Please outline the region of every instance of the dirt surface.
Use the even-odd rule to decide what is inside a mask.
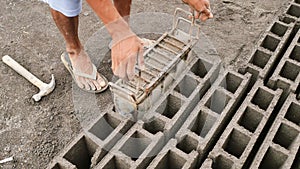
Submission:
[[[51,18],[48,6],[41,2],[34,0],[0,0],[0,19],[0,56],[9,55],[19,62],[44,81],[49,82],[51,74],[54,74],[57,83],[55,91],[38,103],[33,102],[31,96],[39,91],[36,88],[5,65],[0,61],[0,160],[13,156],[16,161],[0,164],[0,168],[45,168],[51,160],[81,129],[80,120],[80,112],[75,112],[72,89],[72,79],[61,63],[59,56],[64,50],[64,42]],[[279,11],[286,8],[288,0],[270,0],[266,1],[242,0],[224,0],[222,1],[211,1],[214,18],[202,25],[202,30],[210,39],[215,46],[225,65],[236,67],[243,65],[243,60],[250,55],[252,48],[262,32],[268,27]],[[154,0],[133,0],[132,13],[149,12],[160,12],[172,14],[176,7],[185,7],[180,0],[170,0],[166,1]],[[98,30],[103,26],[101,22],[84,1],[83,11],[80,17],[80,37],[83,44]],[[98,96],[100,102],[111,103],[110,90]],[[105,75],[111,80],[111,71],[106,69]],[[110,64],[108,58],[106,64]]]

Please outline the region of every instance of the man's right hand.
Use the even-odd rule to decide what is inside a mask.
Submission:
[[[182,1],[190,6],[191,10],[191,12],[194,12],[194,15],[196,19],[200,19],[202,21],[206,21],[208,19],[213,18],[213,15],[210,10],[210,5],[209,0],[182,0]]]
[[[112,59],[112,69],[114,74],[119,77],[125,80],[131,80],[133,79],[135,74],[134,69],[135,71],[135,65],[137,61],[140,68],[144,67],[143,48],[141,41],[136,35],[131,35],[133,36],[126,37],[125,39],[119,40],[112,45],[111,55]]]

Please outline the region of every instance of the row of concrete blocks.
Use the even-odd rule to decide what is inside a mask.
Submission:
[[[191,62],[192,64],[187,66],[191,72],[184,73],[178,77],[179,80],[174,82],[164,94],[152,108],[149,112],[153,118],[146,123],[139,120],[135,125],[129,118],[125,119],[112,110],[104,113],[89,127],[71,143],[56,157],[52,161],[48,168],[70,168],[71,165],[74,168],[89,168],[90,166],[98,168],[111,168],[112,162],[118,168],[144,168],[159,151],[168,140],[173,137],[184,121],[209,88],[218,76],[220,65],[220,61],[212,61],[198,58]],[[114,163],[114,160],[121,161],[120,164]]]
[[[256,143],[258,138],[266,124],[267,121],[279,100],[279,98],[282,93],[281,88],[274,91],[262,85],[262,81],[258,81],[242,104],[230,123],[226,128],[218,141],[203,164],[201,168],[206,169],[212,168],[216,169],[223,168],[221,169],[233,168],[237,169],[242,168],[291,168],[300,168],[300,162],[299,156],[300,150],[300,102],[296,99],[296,95],[291,92],[278,114],[272,126],[259,149],[255,154],[254,160],[251,165],[246,163],[253,148]],[[266,107],[265,111],[262,107]]]
[[[249,58],[245,67],[238,70],[240,73],[245,74],[247,71],[253,75],[251,82],[251,87],[255,82],[256,80],[260,78],[264,80],[268,80],[268,79],[273,72],[279,61],[282,57],[286,50],[287,46],[289,46],[291,42],[289,41],[294,37],[296,33],[299,28],[300,6],[298,0],[294,0],[294,2],[291,2],[289,6],[283,15],[273,21],[273,23],[262,36],[258,42],[255,49]],[[298,78],[290,77],[290,81],[286,84],[292,86],[293,86],[293,83],[297,83]],[[276,82],[271,81],[272,84],[274,87]],[[295,57],[290,59],[295,60]],[[286,67],[291,67],[290,65]]]
[[[212,168],[250,168],[267,168],[289,168],[293,165],[294,168],[299,168],[299,162],[296,158],[299,154],[299,129],[298,125],[300,107],[294,105],[299,104],[294,93],[298,94],[298,100],[300,95],[299,91],[300,87],[300,52],[299,48],[300,38],[299,24],[298,23],[300,15],[300,1],[296,0],[290,4],[284,16],[274,22],[258,43],[257,48],[249,59],[246,69],[240,69],[239,72],[243,74],[247,72],[253,74],[250,86],[254,86],[228,125],[201,168],[207,169]],[[277,113],[274,109],[276,105],[281,105],[285,103],[259,150],[256,154],[253,164],[249,164],[250,156],[258,139],[266,125],[272,114]],[[286,124],[280,130],[278,126],[283,122],[279,119],[287,113],[290,120],[285,119]],[[287,148],[286,145],[291,146],[288,151],[281,151],[283,148],[276,149],[281,146]],[[293,100],[293,108],[285,109],[291,102]],[[295,131],[290,135],[283,132],[289,132],[287,128]],[[286,121],[294,121],[296,125],[292,125]],[[266,87],[262,80],[268,82]],[[272,142],[273,136],[275,141]],[[281,144],[279,147],[277,142]]]
[[[297,91],[300,87],[299,82],[300,84],[300,29],[299,29],[292,41],[290,45],[281,59],[278,65],[272,75],[268,81],[268,85],[272,88],[279,88],[284,89],[284,93],[286,99],[288,93],[294,93],[299,91]]]

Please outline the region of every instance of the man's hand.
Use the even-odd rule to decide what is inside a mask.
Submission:
[[[132,80],[134,77],[135,64],[136,64],[138,58],[138,64],[141,69],[144,65],[143,50],[143,46],[140,39],[135,35],[131,36],[126,38],[122,40],[119,40],[112,45],[111,55],[112,59],[112,69],[114,74],[119,77],[125,80]]]
[[[208,19],[213,18],[213,15],[210,10],[210,5],[209,0],[183,0],[184,3],[188,4],[191,8],[191,12],[194,12],[194,15],[196,19],[200,19],[202,21],[206,21]]]

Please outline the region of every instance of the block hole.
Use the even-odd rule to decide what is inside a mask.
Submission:
[[[295,159],[292,165],[291,169],[299,169],[300,167],[300,157],[299,159],[300,155],[300,148],[299,148],[297,153],[296,156],[297,157],[299,158],[295,158]]]
[[[157,109],[156,111],[161,114],[165,116],[170,119],[172,119],[177,112],[178,112],[181,107],[182,103],[183,105],[183,100],[182,100],[177,97],[173,95],[169,95]]]
[[[288,17],[284,16],[286,17],[284,17],[279,20],[285,23],[288,24],[295,22],[295,19]]]
[[[182,157],[178,155],[178,154],[171,150],[169,150],[163,157],[159,162],[157,166],[156,165],[155,169],[181,169],[184,165],[186,162],[186,160]]]
[[[89,131],[91,133],[98,137],[99,139],[104,140],[113,132],[113,130],[122,122],[118,119],[117,119],[109,114],[107,112],[103,117],[98,120]]]
[[[187,99],[190,96],[197,86],[199,82],[195,79],[191,77],[186,75],[176,87],[175,90],[176,91],[179,93],[180,93],[186,97]]]
[[[221,87],[222,87],[234,94],[240,85],[243,79],[242,79],[239,77],[229,72],[228,72],[225,77],[222,81],[221,83]]]
[[[192,122],[191,127],[191,131],[193,132],[199,136],[203,138],[205,138],[207,134],[211,129],[215,123],[217,119],[214,117],[202,111],[201,110],[198,114],[196,119]]]
[[[121,151],[129,157],[134,161],[138,159],[139,157],[149,145],[151,143],[151,139],[147,138],[147,137],[138,131],[137,131],[131,135],[131,136],[125,143],[121,148],[120,151]]]
[[[284,77],[292,81],[295,81],[297,77],[298,76],[300,71],[300,67],[292,63],[287,61],[287,63],[286,61],[280,72],[280,76]]]
[[[156,118],[150,122],[146,123],[143,124],[143,128],[149,132],[153,134],[155,134],[159,132],[163,132],[164,131],[165,123],[165,122],[157,118]]]
[[[291,105],[289,107],[285,116],[286,119],[300,126],[300,105],[299,105],[295,103],[291,103]]]
[[[290,58],[299,62],[300,62],[300,46],[296,45],[293,49],[291,53]],[[299,39],[300,41],[300,38]]]
[[[257,111],[252,108],[248,107],[247,107],[244,112],[240,118],[238,122],[239,125],[244,127],[246,129],[253,133],[254,133],[256,129],[260,123],[263,117],[263,115]]]
[[[97,146],[98,148],[97,144],[92,141],[88,138],[84,137],[82,137],[77,143],[73,145],[73,146],[63,157],[67,160],[73,164],[79,169],[83,169],[90,168],[91,163],[91,159],[93,155],[96,152]]]
[[[267,35],[263,41],[261,45],[263,47],[267,49],[269,49],[269,50],[274,52],[278,46],[280,42],[281,41],[269,35]]]
[[[221,155],[219,156],[214,160],[212,168],[215,169],[232,169],[234,164],[234,162],[227,158]]]
[[[277,22],[274,22],[276,23],[272,26],[271,31],[273,33],[281,37],[283,37],[286,32],[288,29],[288,27]]]
[[[104,165],[103,169],[129,169],[130,167],[131,166],[124,161],[115,156],[109,160],[109,162]]]
[[[262,169],[270,169],[281,168],[281,167],[285,162],[288,157],[287,155],[280,152],[271,147],[267,150],[267,151],[263,158],[263,159],[260,164],[259,168]]]
[[[213,111],[219,114],[223,113],[222,112],[225,108],[228,103],[231,99],[232,98],[223,92],[219,90],[216,90],[205,104],[205,106],[209,108]]]
[[[295,4],[296,3],[300,4],[300,0],[295,0]]]
[[[285,124],[281,124],[273,140],[273,142],[280,145],[285,148],[289,150],[292,144],[297,137],[299,133],[296,129],[289,126]]]
[[[181,140],[181,141],[177,143],[176,147],[181,150],[187,154],[191,153],[192,151],[197,149],[198,141],[194,139],[187,135]]]
[[[198,61],[192,66],[191,71],[197,76],[201,78],[204,78],[212,67],[213,65],[209,63],[204,61],[205,60],[198,59]]]
[[[264,69],[264,68],[268,62],[271,56],[270,54],[266,54],[266,53],[259,50],[256,50],[256,51],[253,56],[250,62],[251,63],[254,65],[255,65],[263,69]]]
[[[287,13],[291,15],[299,18],[300,16],[300,7],[295,5],[291,5],[287,12]]]
[[[273,99],[274,95],[265,90],[261,88],[258,88],[258,89],[252,99],[251,102],[256,105],[260,108],[264,110],[267,110]]]
[[[233,129],[231,133],[229,135],[224,144],[222,148],[227,152],[230,154],[234,155],[235,157],[240,158],[245,149],[248,144],[250,140],[250,137],[243,133],[235,129]]]
[[[60,164],[57,163],[54,165],[55,166],[50,169],[62,169],[63,167],[62,168]]]

